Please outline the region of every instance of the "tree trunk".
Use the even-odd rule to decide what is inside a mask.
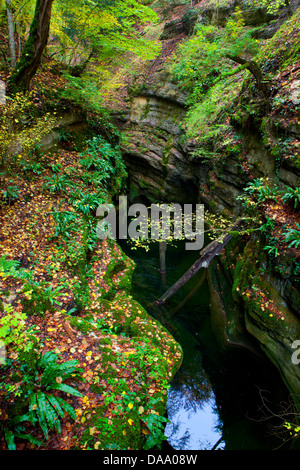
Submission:
[[[249,60],[249,61],[238,56],[230,55],[232,54],[227,54],[226,57],[235,62],[246,67],[252,74],[255,78],[257,83],[258,90],[266,97],[270,94],[268,88],[263,79],[263,75],[261,70],[259,66],[253,61]]]
[[[11,63],[14,68],[16,65],[16,53],[14,37],[14,26],[12,13],[11,0],[6,0],[7,17],[8,21],[8,25],[9,45],[10,49]]]
[[[19,17],[17,22],[18,40],[18,60],[20,60],[21,54],[21,17],[23,5],[23,0],[21,0],[19,12]]]
[[[30,83],[32,78],[35,74],[40,64],[42,56],[48,40],[50,26],[51,12],[52,4],[54,0],[36,0],[36,5],[34,17],[30,28],[29,35],[21,55],[20,60],[9,79],[10,91],[13,93],[20,91],[26,93],[30,88]]]

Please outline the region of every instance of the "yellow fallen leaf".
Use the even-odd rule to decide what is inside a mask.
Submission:
[[[129,403],[128,406],[129,409],[132,409],[134,405],[131,403]]]
[[[129,425],[133,425],[133,421],[130,417],[128,420]]]

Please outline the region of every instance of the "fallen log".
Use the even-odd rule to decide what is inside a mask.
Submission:
[[[177,282],[170,287],[156,302],[158,304],[163,304],[173,295],[190,279],[202,268],[207,268],[214,257],[220,254],[227,243],[231,240],[233,235],[242,227],[243,223],[243,219],[239,219],[226,230],[226,234],[223,234],[218,238],[210,243],[204,248],[200,252],[200,257]]]

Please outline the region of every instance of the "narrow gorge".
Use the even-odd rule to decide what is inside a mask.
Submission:
[[[122,130],[121,146],[129,173],[129,195],[131,201],[164,202],[193,203],[204,204],[206,210],[218,217],[232,221],[247,215],[242,202],[245,186],[254,180],[261,179],[282,188],[287,186],[295,189],[299,184],[299,140],[300,134],[299,119],[300,87],[299,62],[287,63],[286,67],[282,66],[280,54],[262,65],[272,71],[271,95],[267,106],[259,94],[253,76],[249,75],[234,98],[228,98],[224,119],[227,125],[224,134],[206,144],[210,151],[209,156],[195,138],[189,138],[185,131],[185,118],[189,110],[189,91],[172,77],[168,60],[181,42],[192,36],[198,25],[208,19],[214,25],[224,25],[237,6],[243,10],[244,2],[227,2],[220,8],[213,2],[195,2],[192,13],[187,6],[175,8],[174,19],[169,18],[160,34],[162,54],[141,77],[137,77],[129,87],[130,104],[121,117],[114,115]],[[212,315],[217,325],[219,337],[224,347],[237,346],[250,348],[267,357],[276,367],[299,409],[300,367],[291,360],[296,347],[292,345],[300,336],[299,251],[294,249],[283,249],[277,257],[265,251],[266,239],[262,231],[248,230],[236,235],[220,256],[214,259],[207,270],[207,277],[210,290]],[[280,45],[280,34],[284,34],[287,23],[292,22],[298,31],[299,25],[298,2],[291,2],[289,8],[278,17],[261,15],[259,11],[242,10],[246,26],[256,26],[258,35]],[[266,196],[263,212],[274,222],[276,232],[284,219],[272,188]],[[289,33],[295,37],[295,49],[300,41],[293,28]],[[257,206],[255,216],[262,209]]]
[[[31,0],[25,3],[11,0],[0,6],[0,227],[0,450],[45,450],[104,451],[111,461],[121,451],[160,451],[172,456],[172,451],[299,449],[300,429],[300,85],[300,0],[97,0],[93,2],[62,0]],[[132,213],[122,213],[124,196],[128,205],[149,216],[149,207],[163,204],[183,207],[204,208],[203,247],[187,251],[184,238],[130,237],[139,226]],[[113,232],[103,236],[103,218]],[[45,36],[36,33],[38,25]]]

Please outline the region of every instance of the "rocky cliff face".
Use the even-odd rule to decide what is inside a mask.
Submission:
[[[193,31],[195,24],[205,18],[222,25],[239,1],[226,2],[226,6],[216,9],[211,1],[203,1],[189,16],[187,11],[182,11],[181,18],[167,22],[161,37],[163,48],[162,58],[153,64],[151,73],[140,84],[137,80],[131,91],[131,106],[122,129],[122,147],[129,171],[131,200],[139,197],[151,202],[203,203],[206,208],[218,215],[225,215],[235,218],[243,213],[243,209],[238,198],[248,182],[260,177],[276,179],[278,186],[299,187],[300,167],[294,153],[299,152],[300,130],[299,120],[300,86],[300,66],[296,59],[276,76],[272,84],[272,102],[269,108],[261,112],[258,101],[249,93],[245,98],[248,102],[248,112],[244,111],[231,121],[231,133],[217,143],[216,158],[211,160],[193,156],[196,143],[186,138],[183,124],[187,109],[187,94],[182,91],[179,84],[172,81],[168,72],[167,60],[178,43]],[[256,233],[235,239],[222,256],[213,262],[208,271],[209,281],[212,297],[212,313],[226,345],[239,345],[262,351],[276,366],[299,408],[300,376],[300,367],[292,362],[293,342],[300,338],[299,253],[295,250],[287,251],[285,255],[269,261],[260,237]],[[244,13],[248,24],[264,24],[260,32],[261,37],[271,37],[297,7],[299,2],[291,2],[289,11],[284,11],[277,21],[265,24],[271,18],[256,11]],[[170,54],[165,52],[171,43]]]

